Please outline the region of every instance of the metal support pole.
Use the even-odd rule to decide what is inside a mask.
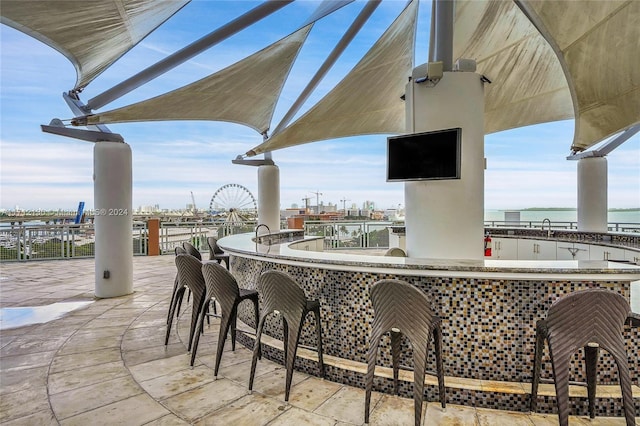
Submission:
[[[630,127],[614,138],[608,141],[599,148],[594,150],[581,152],[567,157],[567,160],[578,160],[591,157],[604,157],[628,140],[640,131],[640,123]]]
[[[454,0],[435,0],[435,39],[429,42],[434,43],[435,53],[435,61],[439,61],[443,62],[443,72],[452,71],[453,67],[453,38],[454,4]]]
[[[378,6],[382,0],[369,0],[360,13],[321,66],[302,92],[298,98],[290,108],[272,133],[274,135],[280,132],[283,128],[287,126],[293,117],[308,98],[313,91],[331,68]]]
[[[266,1],[238,18],[230,22],[164,59],[91,99],[87,104],[87,108],[91,110],[97,109],[115,100],[188,60],[205,50],[285,6],[294,0],[283,0],[281,1]]]

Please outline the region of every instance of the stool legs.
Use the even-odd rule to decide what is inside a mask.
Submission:
[[[540,321],[536,327],[536,339],[534,360],[534,364],[530,402],[530,411],[535,412],[537,408],[537,398],[542,360],[545,336],[545,327]]]
[[[568,420],[570,408],[569,405],[569,378],[570,354],[559,354],[554,356],[552,347],[550,347],[552,365],[555,379],[555,385],[559,422],[559,426],[568,426]]]
[[[393,376],[394,390],[395,394],[399,394],[399,390],[398,386],[400,358],[402,337],[401,333],[391,330],[390,334],[391,336],[391,348],[392,356]]]
[[[325,369],[323,359],[322,336],[321,325],[320,308],[314,310],[315,319],[316,323],[317,345],[318,354],[319,362],[319,373],[321,378],[325,378]]]
[[[585,365],[589,407],[589,415],[591,419],[595,419],[595,408],[596,386],[597,371],[596,370],[598,355],[598,347],[590,346],[588,345],[584,347],[585,355]]]
[[[235,325],[231,325],[235,323],[236,317],[236,309],[234,306],[230,315],[226,315],[222,314],[221,321],[218,338],[216,356],[216,360],[214,370],[214,377],[217,377],[227,335],[231,326],[232,330],[232,349],[235,350]]]
[[[167,327],[165,339],[165,347],[168,343],[174,316],[176,316],[176,308],[179,310],[185,290],[185,286],[177,290],[175,294],[172,298],[167,320]]]
[[[286,368],[285,397],[285,401],[288,401],[289,397],[294,365],[300,336],[300,332],[304,318],[303,316],[297,325],[298,326],[292,328],[291,332],[284,343],[288,350],[286,356],[285,362]]]
[[[433,332],[434,338],[434,347],[436,354],[436,365],[438,380],[439,392],[439,396],[442,409],[446,408],[446,397],[445,393],[444,372],[443,360],[442,351],[442,331],[439,325],[435,327]]]
[[[256,338],[254,347],[253,351],[252,362],[250,371],[249,384],[248,388],[250,392],[252,390],[255,372],[257,361],[259,351],[260,353],[261,337],[264,326],[266,317],[266,315],[260,319],[256,331]],[[285,351],[286,349],[286,341],[285,343]]]
[[[288,401],[289,398],[296,355],[300,337],[300,333],[307,312],[304,312],[299,322],[292,327],[290,327],[285,315],[282,315],[284,359],[286,369],[285,390],[285,401]],[[257,328],[255,345],[254,347],[249,382],[249,390],[252,390],[257,360],[261,353],[261,337],[265,323],[266,315],[261,318]],[[322,342],[320,320],[320,314],[319,310],[314,310],[317,325],[316,331],[318,342],[319,373],[324,379],[324,365],[322,351]]]
[[[365,378],[365,423],[369,423],[370,406],[372,389],[377,355],[378,348],[380,339],[382,334],[380,333],[376,333],[377,328],[374,323],[372,334],[370,338],[370,346],[367,355],[367,372]]]
[[[417,344],[412,343],[413,349],[414,375],[414,403],[415,425],[419,426],[421,422],[426,364],[429,340],[422,341],[414,338]],[[374,331],[377,329],[374,323],[367,358],[368,364],[365,379],[365,423],[369,423],[371,395],[373,384],[378,347],[382,334]],[[443,408],[446,408],[445,397],[443,364],[442,359],[442,337],[440,328],[436,327],[433,332],[435,343],[436,359],[440,401]],[[392,359],[394,374],[394,387],[396,394],[398,391],[398,381],[399,359],[402,337],[402,333],[391,330],[391,341]]]

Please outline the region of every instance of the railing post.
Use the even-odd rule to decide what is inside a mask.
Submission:
[[[76,228],[68,227],[63,227],[62,230],[61,241],[62,239],[62,257],[64,258],[68,257],[69,258],[74,257],[75,253],[75,236]],[[66,242],[65,240],[66,235]]]
[[[147,256],[156,256],[160,254],[160,219],[154,218],[147,221],[148,236],[147,243]]]

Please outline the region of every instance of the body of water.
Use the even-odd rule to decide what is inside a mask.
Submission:
[[[485,221],[505,221],[505,212],[520,211],[520,221],[527,222],[531,221],[536,222],[540,222],[545,219],[549,219],[552,222],[577,222],[577,210],[485,210]],[[614,211],[608,211],[608,223],[640,223],[640,209],[636,210]]]

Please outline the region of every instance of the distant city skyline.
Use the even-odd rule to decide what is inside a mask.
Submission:
[[[22,33],[3,25],[0,29],[0,102],[0,209],[10,210],[17,205],[26,209],[75,209],[79,201],[85,201],[87,210],[93,208],[93,146],[89,143],[42,133],[39,127],[54,118],[69,119],[73,117],[60,95],[75,82],[75,69],[61,54]],[[158,204],[164,208],[182,208],[191,202],[192,191],[198,208],[207,209],[213,193],[224,184],[235,183],[245,186],[257,197],[257,171],[255,167],[231,165],[232,159],[261,142],[262,136],[251,129],[232,123],[206,122],[153,122],[110,125],[112,132],[120,133],[131,146],[133,154],[133,206]],[[573,120],[566,120],[486,135],[485,209],[520,209],[530,207],[575,207],[577,203],[577,162],[566,160],[573,136]],[[404,184],[385,182],[386,135],[369,135],[312,143],[273,152],[273,159],[280,168],[281,208],[304,203],[303,199],[318,191],[323,193],[320,201],[336,203],[342,209],[342,198],[359,206],[372,199],[381,210],[404,205]],[[193,1],[93,82],[80,96],[85,101],[255,6],[256,2],[227,2],[224,8],[214,7],[215,2]],[[288,34],[314,10],[318,1],[296,2],[254,27],[244,31],[108,106],[104,110],[130,104],[181,86],[227,66]],[[363,4],[358,0],[316,24],[291,73],[276,111],[275,126],[321,63]],[[608,156],[609,208],[640,208],[640,135],[636,135]],[[355,65],[402,9],[404,2],[383,2],[373,16],[306,104],[301,114],[323,96]],[[427,60],[430,6],[421,4],[416,42],[416,65]],[[193,19],[204,15],[211,19]]]

